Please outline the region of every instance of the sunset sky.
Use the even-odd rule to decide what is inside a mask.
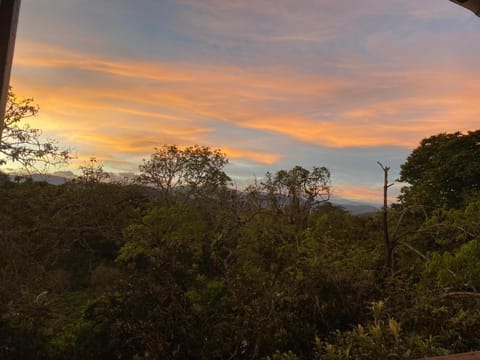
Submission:
[[[197,144],[222,148],[231,161],[226,171],[240,187],[269,170],[288,169],[298,164],[308,168],[316,165],[328,167],[332,173],[334,195],[378,203],[383,179],[377,160],[392,167],[392,179],[398,176],[400,166],[422,138],[441,132],[465,131],[480,128],[480,17],[446,0],[135,0],[23,0],[21,9],[11,82],[17,95],[34,98],[41,108],[39,117],[29,122],[74,149],[78,157],[70,167],[72,171],[93,155],[110,171],[122,174],[136,172],[141,161],[153,152],[153,147],[168,143],[182,146]]]

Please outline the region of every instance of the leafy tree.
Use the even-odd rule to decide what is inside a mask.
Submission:
[[[420,145],[411,153],[401,168],[400,181],[405,182],[411,185],[402,189],[401,200],[407,204],[419,204],[435,208],[444,206],[452,208],[461,207],[469,197],[480,192],[480,129],[463,134],[459,132],[447,134],[447,133],[438,134],[422,140]]]
[[[473,240],[463,246],[457,251],[453,255],[448,252],[434,254],[427,264],[424,276],[434,281],[434,285],[441,286],[450,291],[459,291],[451,294],[480,296],[478,291],[480,284],[480,245],[478,240]]]
[[[107,180],[111,177],[108,173],[103,170],[103,164],[98,164],[97,166],[97,161],[95,157],[92,157],[88,163],[79,167],[82,174],[79,178],[80,181],[84,183],[99,183]]]
[[[269,207],[279,215],[283,215],[287,217],[289,222],[297,226],[300,230],[304,228],[311,210],[321,203],[328,201],[330,194],[330,173],[328,169],[324,167],[315,167],[310,171],[300,166],[296,166],[289,170],[280,170],[274,174],[267,172],[264,180],[261,184],[250,187],[248,191],[255,194],[263,199],[262,207]]]
[[[0,158],[0,165],[4,164],[8,161],[19,163],[25,170],[38,170],[38,166],[58,165],[68,162],[71,158],[71,152],[67,149],[62,149],[58,146],[57,141],[52,139],[42,140],[42,131],[38,129],[33,129],[27,124],[22,124],[22,120],[36,116],[39,110],[39,106],[34,104],[32,98],[22,99],[17,98],[11,89],[9,89],[5,115],[3,132],[0,140],[0,153],[4,158]]]
[[[480,241],[480,225],[478,221],[480,214],[480,200],[470,202],[468,206],[463,209],[439,210],[426,222],[425,228],[433,230],[429,235],[434,241],[428,238],[430,251],[429,257],[425,264],[422,279],[422,284],[436,289],[440,288],[444,290],[446,294],[453,293],[460,295],[480,297]]]
[[[202,253],[201,244],[206,231],[198,213],[189,207],[179,205],[172,207],[152,207],[139,224],[133,224],[124,231],[127,241],[120,251],[117,262],[124,267],[128,281],[124,282],[113,292],[101,297],[93,303],[86,314],[86,319],[95,324],[93,331],[106,340],[112,351],[129,357],[150,355],[165,358],[191,358],[195,351],[191,349],[204,338],[200,336],[192,342],[188,341],[190,330],[188,319],[189,311],[189,302],[185,292],[191,285],[200,266]]]
[[[361,320],[367,305],[378,298],[381,294],[379,287],[379,274],[382,268],[382,247],[377,238],[381,235],[380,228],[373,230],[369,230],[371,219],[351,215],[337,208],[330,209],[324,212],[322,206],[312,217],[309,227],[305,230],[300,251],[302,261],[299,265],[304,273],[309,275],[304,277],[304,292],[312,298],[312,303],[321,303],[318,310],[321,322],[317,320],[317,331],[329,329],[343,329],[350,324]]]
[[[175,145],[165,145],[160,148],[155,148],[155,152],[151,155],[150,160],[144,160],[142,165],[139,166],[141,174],[137,177],[137,181],[142,184],[153,185],[161,191],[163,199],[168,206],[172,205],[176,200],[184,203],[193,197],[207,194],[214,190],[225,186],[230,180],[223,170],[224,167],[228,162],[226,155],[217,149],[212,149],[208,147],[195,145],[181,149]]]

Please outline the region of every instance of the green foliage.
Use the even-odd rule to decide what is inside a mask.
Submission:
[[[404,332],[400,323],[394,319],[387,316],[384,311],[384,303],[382,301],[372,304],[373,320],[368,322],[365,326],[359,324],[351,330],[342,332],[338,331],[334,333],[330,341],[322,341],[318,338],[315,345],[317,350],[315,359],[328,360],[337,360],[358,359],[373,360],[396,359],[416,359],[427,356],[440,355],[447,354],[446,350],[441,348],[436,345],[434,339],[430,337],[425,339],[413,334],[409,334]]]
[[[0,253],[0,316],[6,334],[0,347],[9,351],[5,358],[56,358],[56,354],[71,350],[74,346],[61,345],[65,340],[72,336],[80,315],[73,319],[69,315],[76,313],[88,299],[87,293],[91,275],[97,264],[107,264],[112,262],[122,241],[122,232],[127,223],[135,220],[132,198],[140,195],[132,189],[111,184],[101,184],[94,189],[77,182],[58,186],[28,180],[18,183],[6,183],[0,190],[0,245],[3,249]],[[65,296],[72,291],[75,296]]]
[[[451,208],[460,208],[470,196],[477,194],[480,189],[480,185],[478,181],[480,177],[480,164],[478,160],[480,156],[480,129],[463,134],[459,132],[450,134],[442,133],[422,140],[421,144],[411,153],[401,168],[400,180],[411,185],[403,188],[401,198],[404,203],[425,205],[431,208],[436,208],[445,206]]]
[[[189,353],[189,349],[185,345],[185,340],[187,336],[186,309],[187,304],[181,287],[166,278],[157,278],[153,282],[138,276],[132,276],[118,287],[117,291],[109,293],[99,298],[88,307],[85,313],[85,320],[89,321],[92,333],[96,336],[84,340],[85,350],[98,347],[103,343],[104,351],[110,357],[144,358],[150,356],[164,358],[185,358],[185,354]]]
[[[382,250],[380,241],[376,242],[369,239],[372,235],[367,229],[368,224],[371,220],[353,216],[339,210],[335,210],[319,214],[314,223],[305,231],[301,251],[301,255],[305,261],[306,270],[316,275],[309,279],[315,282],[307,284],[307,288],[317,289],[317,294],[324,302],[321,306],[321,317],[326,323],[326,328],[342,329],[355,320],[362,319],[365,307],[379,295],[378,290],[379,273],[382,266]]]
[[[446,252],[441,254],[435,253],[426,265],[424,275],[424,280],[428,279],[436,285],[451,289],[477,292],[480,286],[480,244],[478,240],[473,240],[464,245],[453,254]]]
[[[164,265],[173,266],[182,266],[187,258],[189,266],[193,267],[197,266],[201,256],[201,248],[202,238],[205,234],[204,225],[196,211],[189,207],[179,205],[174,207],[152,207],[143,218],[141,224],[134,224],[128,227],[125,231],[126,242],[120,250],[117,261],[135,269],[145,269],[157,271],[161,270]]]

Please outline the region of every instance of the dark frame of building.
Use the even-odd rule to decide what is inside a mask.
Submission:
[[[6,102],[7,102],[10,77],[17,28],[20,5],[21,0],[0,0],[0,141],[4,125],[4,119]]]

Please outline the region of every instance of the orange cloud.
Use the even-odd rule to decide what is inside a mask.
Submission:
[[[383,203],[383,185],[379,185],[378,187],[372,186],[360,186],[352,184],[342,184],[334,187],[332,192],[334,196],[339,196],[343,198],[352,200],[357,201],[362,201],[371,202],[379,204]],[[389,197],[389,203],[396,202],[396,194],[391,193]]]
[[[234,149],[227,146],[222,146],[221,149],[226,153],[228,158],[233,159],[246,159],[258,163],[267,165],[271,165],[278,162],[283,156],[280,154],[268,153],[257,151],[241,149]]]
[[[218,124],[244,129],[265,131],[312,144],[331,147],[363,147],[391,145],[413,148],[421,138],[443,131],[471,130],[477,127],[480,111],[471,98],[471,94],[478,93],[480,80],[467,69],[454,69],[446,77],[444,68],[433,66],[426,71],[415,70],[415,65],[411,64],[412,70],[392,71],[367,66],[365,73],[358,73],[352,78],[346,75],[317,75],[285,67],[259,68],[245,68],[221,65],[200,65],[154,61],[121,61],[41,44],[19,43],[15,59],[14,83],[24,94],[35,96],[42,108],[39,118],[32,124],[54,134],[59,134],[76,148],[96,150],[100,153],[115,153],[144,154],[162,143],[193,144],[211,144],[211,137],[218,133]],[[86,73],[90,81],[66,81],[53,86],[36,78],[41,68],[67,72],[80,69]],[[272,164],[281,160],[281,155],[265,151],[257,153],[247,149],[229,149],[231,158],[245,158],[265,164]],[[339,68],[350,74],[354,62],[339,61]]]

